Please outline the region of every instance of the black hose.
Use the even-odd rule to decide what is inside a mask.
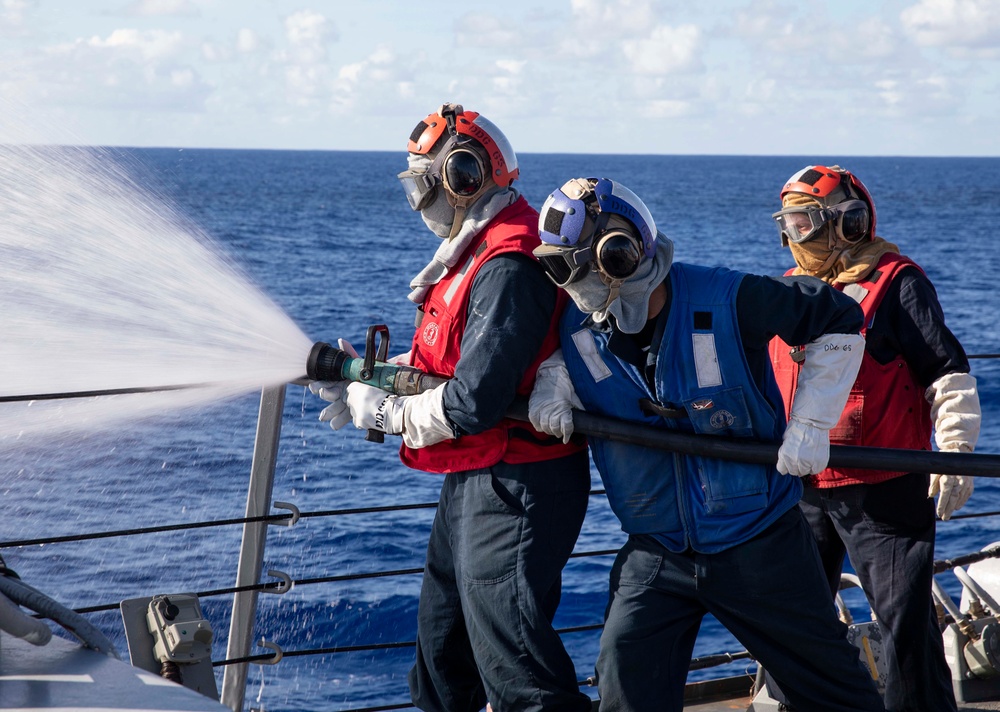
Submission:
[[[644,425],[601,418],[587,413],[575,412],[574,419],[575,428],[583,434],[639,444],[695,455],[762,464],[775,464],[780,443],[750,442],[744,440],[695,435],[664,430]],[[843,468],[992,477],[1000,477],[1000,455],[928,451],[837,445],[830,445],[829,467]]]
[[[574,430],[580,434],[693,455],[760,464],[775,464],[780,444],[682,433],[574,410]],[[831,445],[829,466],[841,468],[962,475],[1000,478],[1000,455],[925,451],[854,446]],[[204,387],[211,384],[182,384],[167,386],[115,389],[15,396],[0,396],[0,402],[59,399],[188,389]],[[507,412],[508,417],[527,421],[527,401],[520,400],[515,402]]]
[[[574,432],[591,437],[602,438],[677,452],[683,454],[759,464],[776,464],[780,442],[763,442],[677,432],[634,422],[624,421],[573,410]],[[1000,478],[1000,455],[924,451],[854,446],[830,445],[830,467],[907,472],[968,475]],[[527,404],[520,400],[507,411],[507,416],[521,420],[527,420]]]

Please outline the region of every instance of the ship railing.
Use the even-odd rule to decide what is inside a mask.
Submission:
[[[291,524],[300,519],[352,516],[370,516],[374,514],[436,509],[436,502],[305,511],[285,503],[275,502],[275,508],[285,508],[291,511],[257,516],[169,524],[38,538],[0,541],[0,549],[146,535],[167,532],[251,524]],[[195,592],[199,598],[204,598],[252,592],[278,592],[294,587],[422,574],[422,568],[402,568],[317,577],[255,583],[251,585],[211,589]],[[270,652],[212,661],[214,667],[274,663],[283,658],[385,651],[414,648],[415,640],[384,643],[285,650],[271,642],[264,645]],[[692,660],[690,670],[699,670],[743,660],[753,661],[748,651],[701,656]],[[966,565],[987,558],[991,552],[978,552],[935,562],[935,573],[942,573],[956,566]],[[75,613],[86,614],[115,611],[120,605],[116,602],[76,608]],[[600,621],[593,624],[559,628],[560,636],[599,630],[604,626]],[[403,709],[411,707],[407,701],[392,705],[344,710],[340,712],[374,712],[378,710]],[[570,557],[579,558],[615,555],[616,549],[575,551]],[[951,521],[1000,515],[1000,511],[956,514]],[[581,686],[594,685],[592,677],[579,680]],[[603,496],[604,489],[593,489],[590,496]]]
[[[422,569],[406,569],[397,571],[325,577],[293,581],[286,576],[279,582],[261,583],[264,552],[268,525],[299,516],[312,516],[295,511],[288,514],[271,515],[273,483],[287,385],[281,385],[262,389],[248,491],[245,517],[238,520],[207,522],[95,534],[91,538],[164,531],[177,528],[189,528],[243,523],[243,531],[235,587],[202,592],[198,596],[233,594],[233,601],[226,659],[212,664],[224,667],[221,701],[224,705],[237,712],[243,709],[248,665],[298,655],[325,654],[360,650],[407,647],[416,643],[405,642],[367,646],[351,646],[298,651],[282,651],[272,644],[263,643],[274,651],[265,655],[251,655],[252,637],[256,616],[258,594],[263,590],[288,588],[289,584],[302,585],[361,578],[422,573]],[[82,614],[116,608],[118,604],[95,606],[78,609]],[[563,633],[598,629],[603,626],[599,624],[563,629]],[[575,557],[614,554],[614,550],[573,553]],[[29,543],[78,540],[84,537],[55,537],[44,540],[33,540]],[[0,543],[0,548],[27,545],[29,540]],[[976,354],[969,358],[999,358],[1000,354]],[[433,507],[437,504],[410,505],[410,507]],[[410,707],[403,705],[377,708],[392,709]],[[333,510],[314,514],[333,515]],[[727,653],[715,657],[725,658],[731,655]],[[960,519],[962,514],[951,519]]]

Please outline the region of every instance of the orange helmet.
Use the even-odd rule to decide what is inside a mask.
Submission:
[[[432,202],[438,184],[443,186],[453,206],[465,208],[479,197],[489,184],[488,177],[499,187],[508,187],[518,176],[517,159],[507,139],[495,125],[477,113],[464,111],[461,105],[445,104],[436,113],[431,114],[417,125],[411,135],[407,147],[411,154],[426,155],[437,147],[437,154],[428,168],[407,170],[398,175],[412,210],[421,210]]]
[[[457,145],[463,143],[459,137],[467,137],[478,143],[485,151],[491,165],[491,177],[498,186],[507,187],[518,177],[519,173],[516,156],[508,140],[495,124],[476,112],[466,111],[460,105],[446,104],[436,112],[429,115],[416,126],[410,137],[407,146],[409,152],[422,155],[429,153],[436,146],[447,129],[451,135],[450,137]]]
[[[873,240],[876,233],[876,212],[870,193],[861,181],[849,171],[836,166],[811,165],[802,169],[791,176],[780,191],[782,202],[788,193],[800,193],[814,198],[822,207],[803,207],[787,208],[774,213],[772,217],[778,222],[783,244],[806,241],[815,236],[820,228],[828,222],[833,222],[837,236],[849,242],[857,242],[863,239]]]

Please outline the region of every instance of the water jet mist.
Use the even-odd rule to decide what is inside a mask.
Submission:
[[[149,188],[138,166],[129,163],[121,153],[86,147],[0,145],[0,350],[0,444],[39,433],[52,434],[105,427],[117,421],[208,402],[302,377],[312,342],[205,233]],[[27,395],[114,391],[105,397],[16,400]]]

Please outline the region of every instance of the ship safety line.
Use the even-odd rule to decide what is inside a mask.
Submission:
[[[153,526],[148,527],[28,539],[0,541],[0,549],[36,545],[73,542],[174,531],[260,522],[268,522],[281,523],[295,518],[297,514],[275,514],[263,516],[236,518]],[[386,505],[386,506],[302,512],[297,513],[298,518],[322,517],[361,514],[383,513],[437,508],[437,502],[402,505]],[[591,496],[606,494],[602,488],[590,491]]]

